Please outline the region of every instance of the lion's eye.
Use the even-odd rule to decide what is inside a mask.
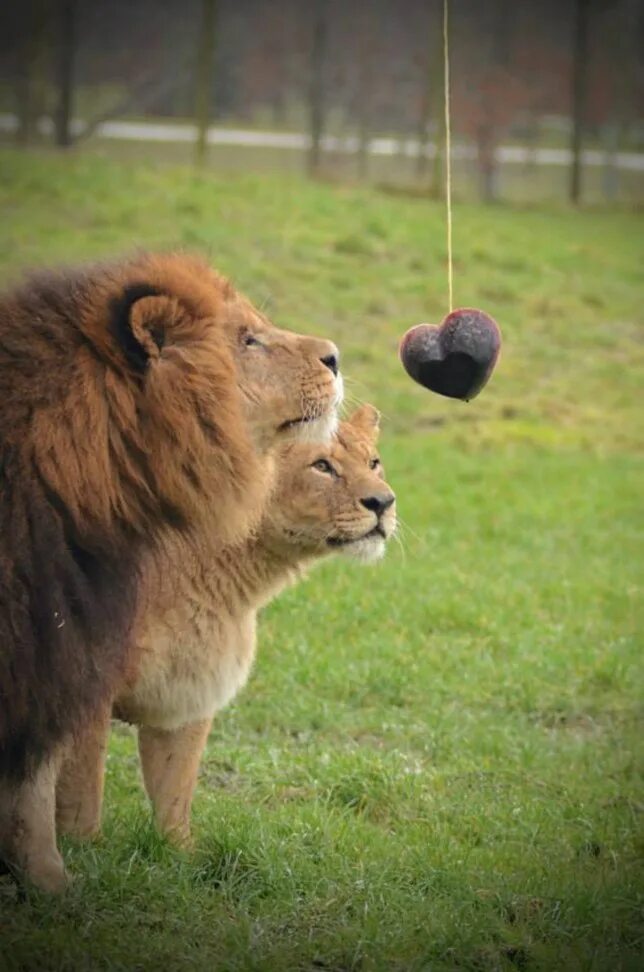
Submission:
[[[246,333],[243,338],[243,345],[247,347],[256,346],[263,346],[261,340],[254,335],[250,333]]]
[[[328,460],[320,458],[312,464],[312,467],[321,472],[332,475],[336,475],[336,471]]]
[[[380,465],[381,463],[379,457],[375,457],[370,460],[369,464],[369,468],[373,470],[377,469]]]

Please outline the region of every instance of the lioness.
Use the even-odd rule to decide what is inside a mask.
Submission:
[[[197,535],[201,552],[244,539],[259,521],[273,484],[273,447],[307,427],[329,433],[341,393],[337,348],[329,342],[279,331],[222,277],[196,256],[142,254],[134,259],[30,277],[25,284],[0,297],[0,859],[44,890],[64,887],[65,873],[55,838],[55,785],[60,759],[77,731],[108,708],[129,664],[135,663],[131,633],[139,596],[142,557],[153,562],[167,535],[180,531],[187,549]]]
[[[214,557],[176,542],[166,548],[164,561],[156,559],[147,575],[147,590],[138,628],[139,666],[135,677],[117,693],[113,714],[139,727],[139,748],[144,780],[159,830],[181,843],[189,839],[190,810],[199,764],[214,714],[232,699],[246,681],[254,660],[257,611],[290,583],[294,583],[313,562],[337,552],[368,562],[380,558],[396,525],[395,496],[385,481],[377,451],[378,413],[370,406],[363,406],[343,423],[331,444],[294,443],[279,450],[277,485],[256,536],[222,550]],[[65,767],[59,782],[59,824],[61,829],[83,837],[98,830],[103,786],[103,764],[109,722],[107,718],[87,731],[82,745]]]

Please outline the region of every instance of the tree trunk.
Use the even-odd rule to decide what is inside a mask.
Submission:
[[[602,173],[602,194],[607,201],[613,202],[618,198],[620,189],[620,172],[618,164],[618,154],[630,120],[637,115],[637,77],[640,41],[644,33],[644,11],[639,0],[622,0],[603,33],[602,43],[612,62],[619,65],[612,85],[613,93],[610,117],[604,124],[602,130],[602,139],[604,150],[604,161]]]
[[[435,52],[433,70],[432,114],[436,121],[434,134],[435,148],[431,174],[430,193],[435,199],[444,199],[446,189],[445,184],[446,162],[445,156],[446,146],[445,91],[443,55],[442,45],[443,41],[441,27],[437,26],[436,31]]]
[[[429,131],[431,116],[429,105],[430,103],[428,92],[424,92],[421,99],[417,138],[418,144],[416,162],[416,175],[419,180],[423,180],[426,175],[428,166]]]
[[[77,0],[58,0],[59,36],[59,52],[57,76],[58,101],[55,113],[55,142],[57,146],[65,148],[71,145],[73,138],[71,130],[73,99],[75,59],[77,39],[77,21],[78,9]]]
[[[37,83],[36,79],[39,69],[41,40],[39,31],[32,29],[26,38],[19,53],[18,69],[15,86],[15,99],[17,119],[16,139],[19,145],[25,146],[33,140],[38,111],[36,87]]]
[[[194,161],[197,166],[203,166],[206,160],[208,131],[211,115],[212,88],[215,45],[215,32],[216,0],[202,0],[202,12],[200,29],[197,46],[197,62],[195,104],[195,115],[197,130],[195,145]]]
[[[321,145],[324,128],[325,104],[325,65],[328,36],[328,0],[315,0],[311,61],[309,97],[310,125],[311,141],[308,162],[308,173],[313,176],[319,173],[321,158]]]
[[[500,124],[493,100],[489,94],[482,109],[477,141],[477,158],[479,174],[479,189],[482,200],[488,204],[498,201],[500,193],[500,174],[497,155],[497,149],[505,125]],[[515,24],[516,6],[512,0],[495,0],[493,30],[491,35],[490,68],[492,80],[507,71],[510,63]]]
[[[497,140],[493,125],[490,121],[486,121],[481,124],[478,132],[477,147],[479,178],[479,190],[481,198],[485,203],[492,203],[498,201],[499,189],[498,168],[496,160],[496,144]]]
[[[357,160],[358,176],[361,181],[367,181],[369,174],[370,132],[370,113],[368,103],[368,98],[364,98],[360,111],[360,122],[358,136],[358,143]]]
[[[430,126],[432,121],[435,146],[430,187],[432,195],[437,197],[441,195],[442,167],[441,153],[443,149],[445,130],[444,107],[444,86],[443,37],[441,21],[441,10],[438,9],[430,24],[430,35],[428,39],[427,59],[418,130],[418,151],[416,169],[418,179],[422,179],[427,175],[429,159]]]
[[[530,111],[529,118],[529,122],[526,129],[525,138],[525,143],[527,152],[526,159],[524,166],[524,173],[527,178],[532,178],[535,174],[537,163],[537,152],[540,135],[540,119],[535,112]]]
[[[620,137],[620,125],[614,121],[605,126],[602,137],[604,148],[604,162],[602,170],[602,193],[605,200],[613,202],[617,199],[619,192],[619,172],[617,164],[617,159]]]
[[[575,0],[575,11],[572,107],[572,137],[571,142],[572,160],[570,176],[570,201],[574,204],[578,204],[581,197],[581,163],[582,141],[587,91],[588,61],[588,33],[590,0]]]
[[[45,52],[45,34],[47,25],[42,0],[24,0],[21,10],[20,33],[23,38],[17,52],[17,68],[14,87],[14,99],[17,120],[16,139],[19,145],[26,146],[33,138],[36,131],[36,123],[39,112],[42,108],[41,99],[43,84],[43,56]]]
[[[359,14],[356,27],[361,39],[357,69],[358,73],[358,94],[359,102],[357,107],[358,125],[357,166],[358,176],[361,181],[367,181],[369,176],[371,135],[373,112],[374,64],[374,45],[373,26],[374,20],[372,8],[366,7]]]

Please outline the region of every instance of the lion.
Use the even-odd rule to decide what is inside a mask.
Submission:
[[[286,586],[297,581],[311,565],[336,552],[368,563],[381,557],[396,525],[395,496],[386,482],[376,447],[379,429],[379,415],[372,406],[363,406],[341,425],[331,444],[303,443],[286,444],[279,452],[276,488],[256,534],[215,554],[194,548],[187,552],[178,539],[169,546],[164,559],[156,559],[149,572],[137,628],[138,666],[135,676],[123,684],[114,701],[113,715],[138,727],[139,752],[144,782],[160,832],[180,844],[189,843],[191,805],[201,758],[215,713],[228,703],[247,681],[255,655],[257,612]],[[110,712],[89,728],[61,773],[58,792],[58,829],[79,837],[90,837],[99,831]]]
[[[316,435],[331,434],[342,390],[337,350],[331,342],[278,330],[221,276],[195,255],[143,253],[129,260],[33,276],[0,299],[0,856],[13,872],[46,891],[63,888],[66,877],[55,834],[55,783],[64,751],[81,728],[106,709],[134,658],[133,622],[139,597],[142,557],[153,558],[170,534],[206,549],[241,541],[258,524],[273,483],[273,448],[307,430]]]

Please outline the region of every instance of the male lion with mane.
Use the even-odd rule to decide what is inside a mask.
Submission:
[[[273,483],[273,447],[306,429],[330,435],[341,394],[337,349],[330,342],[279,331],[225,280],[200,259],[189,255],[141,255],[129,260],[51,274],[36,274],[0,301],[0,856],[12,871],[45,890],[59,890],[67,880],[55,837],[55,786],[60,764],[71,739],[109,705],[135,655],[132,625],[139,596],[141,557],[153,559],[171,533],[202,550],[242,541],[259,521]]]
[[[276,487],[255,535],[219,550],[217,556],[195,546],[188,550],[179,537],[148,567],[137,627],[138,665],[118,690],[113,713],[138,726],[139,748],[144,780],[160,831],[182,844],[189,839],[191,806],[199,764],[214,714],[232,699],[246,681],[254,660],[257,611],[290,583],[296,582],[310,565],[337,551],[367,563],[379,559],[396,525],[394,495],[386,482],[376,447],[378,435],[378,412],[365,405],[340,425],[336,438],[328,444],[295,442],[278,451]],[[105,711],[104,718],[88,728],[62,772],[58,792],[59,830],[83,837],[96,833],[100,824],[104,765],[110,713]]]

